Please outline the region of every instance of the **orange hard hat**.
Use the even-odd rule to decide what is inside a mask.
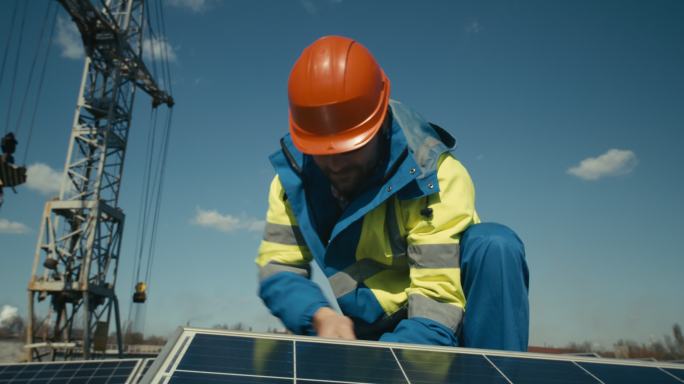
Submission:
[[[387,113],[390,89],[390,82],[371,54],[363,45],[349,38],[338,36],[327,36],[319,39],[304,50],[291,71],[288,84],[290,133],[296,147],[303,153],[314,155],[322,155],[342,153],[357,149],[368,143],[380,129]]]

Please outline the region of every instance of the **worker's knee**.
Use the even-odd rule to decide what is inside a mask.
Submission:
[[[483,223],[470,226],[461,237],[461,263],[462,269],[468,269],[468,267],[494,267],[499,271],[502,267],[505,269],[512,267],[516,269],[523,266],[526,271],[524,245],[515,232],[506,226],[495,223]]]
[[[470,226],[461,237],[461,280],[467,303],[461,337],[464,346],[470,347],[524,351],[527,347],[529,322],[529,307],[528,298],[529,278],[523,243],[511,228],[492,222]]]
[[[471,246],[478,247],[491,247],[509,249],[519,251],[524,254],[524,247],[522,242],[515,232],[508,227],[497,223],[482,223],[472,225],[466,230],[461,239],[461,248],[468,248]]]

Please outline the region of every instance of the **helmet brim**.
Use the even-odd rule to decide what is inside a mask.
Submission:
[[[352,129],[340,133],[329,135],[314,135],[299,127],[293,119],[291,111],[289,113],[289,129],[294,144],[297,149],[303,153],[311,155],[331,155],[354,151],[362,147],[372,140],[382,126],[387,115],[389,105],[390,85],[389,79],[382,72],[383,82],[383,90],[380,98],[378,104],[371,115],[364,121]]]

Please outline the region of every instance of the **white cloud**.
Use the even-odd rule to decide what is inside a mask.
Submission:
[[[80,35],[80,33],[74,23],[67,19],[60,16],[57,20],[57,24],[56,29],[57,29],[56,42],[61,48],[61,56],[70,59],[80,59],[84,57],[84,53],[83,44]]]
[[[45,195],[51,195],[58,194],[60,190],[62,178],[62,172],[53,169],[47,165],[42,163],[36,163],[31,165],[27,169],[27,179],[26,186],[30,189],[37,191]]]
[[[195,217],[192,220],[192,224],[206,228],[210,228],[226,233],[244,230],[245,231],[262,231],[265,223],[263,220],[258,220],[254,218],[246,217],[238,217],[227,214],[222,214],[215,210],[204,210],[200,208],[197,208]]]
[[[300,0],[300,3],[305,10],[305,11],[311,15],[315,15],[319,12],[316,6],[313,1],[314,0]]]
[[[170,45],[166,39],[155,37],[151,38],[145,38],[143,41],[143,49],[144,59],[148,61],[153,60],[160,61],[163,59],[168,58],[168,62],[175,62],[177,58],[174,48]]]
[[[597,157],[584,159],[578,165],[568,169],[566,173],[576,176],[585,180],[597,180],[604,177],[622,175],[630,173],[636,166],[638,162],[635,153],[629,150],[611,149],[605,153]]]
[[[472,20],[466,25],[464,29],[467,34],[476,34],[482,31],[482,27],[478,20]]]
[[[0,218],[0,234],[25,234],[31,231],[29,229],[26,225],[18,222],[13,222],[3,218]]]
[[[7,323],[11,321],[16,317],[18,316],[18,308],[8,305],[3,305],[2,310],[0,310],[0,326],[4,326]]]

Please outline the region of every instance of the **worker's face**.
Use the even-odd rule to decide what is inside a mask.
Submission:
[[[332,155],[316,155],[312,156],[315,163],[326,176],[337,191],[347,198],[354,197],[360,190],[371,176],[377,163],[378,163],[380,154],[380,139],[381,133],[379,132],[368,144],[354,151]]]

